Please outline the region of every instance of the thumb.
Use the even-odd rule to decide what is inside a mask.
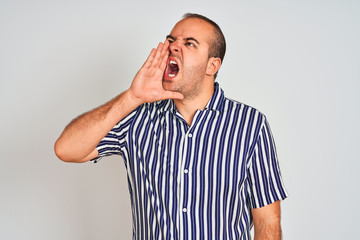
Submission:
[[[163,95],[162,96],[163,99],[184,99],[184,97],[182,93],[178,92],[169,91],[165,91]]]

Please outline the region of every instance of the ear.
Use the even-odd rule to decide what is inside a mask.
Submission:
[[[212,57],[210,59],[209,57],[206,73],[208,75],[215,75],[218,71],[221,65],[221,60],[220,58]]]

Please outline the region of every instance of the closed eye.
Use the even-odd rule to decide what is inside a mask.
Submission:
[[[192,47],[196,47],[200,44],[199,43],[195,38],[191,37],[187,38],[186,38],[182,41],[184,41],[184,45],[187,46]],[[176,38],[170,35],[169,34],[166,38],[167,41],[169,41],[169,43],[172,43],[176,41]]]
[[[167,42],[168,40],[170,44],[171,43],[175,41],[175,38],[173,36],[169,35],[166,37]]]

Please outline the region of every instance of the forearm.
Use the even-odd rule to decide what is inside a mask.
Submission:
[[[55,153],[61,160],[71,162],[83,162],[91,159],[97,156],[97,152],[96,147],[103,137],[122,119],[138,106],[146,102],[153,102],[165,99],[183,99],[183,95],[177,92],[167,91],[162,87],[162,81],[169,52],[168,50],[169,44],[168,40],[164,43],[159,43],[158,48],[152,50],[149,56],[142,67],[138,72],[135,77],[130,88],[109,102],[91,111],[80,116],[71,122],[65,129],[55,144]]]
[[[130,91],[126,91],[121,94],[107,103],[89,112],[82,114],[71,122],[65,129],[55,144],[55,153],[61,160],[71,162],[82,162],[88,160],[86,157],[96,149],[96,147],[101,140],[116,124],[138,106],[142,103],[135,100],[129,92]]]

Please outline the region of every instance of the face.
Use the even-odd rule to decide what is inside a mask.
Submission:
[[[183,93],[185,97],[192,97],[198,94],[204,81],[210,77],[206,74],[209,58],[209,45],[211,38],[213,35],[213,26],[205,21],[197,18],[188,18],[182,20],[176,24],[167,38],[170,43],[169,49],[170,53],[163,79],[163,86],[165,90],[177,91]]]

